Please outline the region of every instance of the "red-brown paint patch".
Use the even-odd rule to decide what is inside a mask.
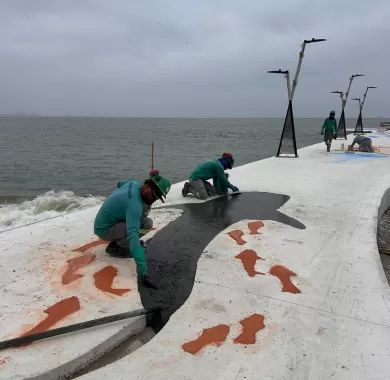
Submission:
[[[258,220],[259,221],[256,221],[248,223],[248,228],[250,231],[250,235],[259,234],[259,229],[263,227],[264,227],[264,223],[262,221]]]
[[[109,243],[110,242],[100,239],[97,240],[89,243],[88,243],[80,247],[76,248],[71,251],[76,252],[84,252],[91,248],[95,247],[96,246]]]
[[[29,335],[42,332],[47,330],[61,320],[67,317],[71,314],[81,309],[78,298],[76,296],[72,296],[56,303],[48,308],[44,312],[49,315],[42,321],[37,325],[22,335],[23,336]]]
[[[254,314],[240,321],[241,326],[242,325],[243,329],[242,333],[234,339],[234,343],[239,344],[252,344],[256,343],[256,333],[265,327],[264,323],[264,316],[259,314]]]
[[[271,268],[269,273],[272,275],[277,277],[281,282],[283,286],[282,289],[283,292],[297,293],[301,293],[301,292],[291,281],[290,277],[292,276],[296,276],[296,274],[285,267],[280,265],[276,265]]]
[[[237,244],[242,245],[246,243],[246,241],[241,238],[244,234],[241,230],[235,230],[228,232],[228,235],[234,240],[235,240]]]
[[[221,324],[214,327],[206,329],[203,329],[201,336],[194,340],[186,343],[182,345],[183,350],[191,354],[196,354],[205,347],[209,345],[219,346],[223,344],[230,330],[229,325]]]
[[[3,358],[0,358],[0,366],[3,365],[11,359],[9,358],[11,357],[7,356]]]
[[[62,282],[65,286],[66,285],[82,277],[84,276],[76,273],[79,269],[89,264],[95,260],[96,256],[97,255],[91,254],[84,254],[84,255],[67,260],[68,265],[67,269],[62,276]]]
[[[107,266],[94,274],[95,284],[95,285],[99,290],[121,296],[121,295],[128,292],[132,289],[113,289],[112,286],[114,279],[117,275],[118,271],[115,267],[111,266]]]
[[[260,274],[264,275],[266,273],[259,272],[255,270],[255,265],[257,260],[265,260],[260,257],[257,254],[254,250],[244,250],[234,257],[242,261],[244,268],[250,277],[254,277],[256,274]]]

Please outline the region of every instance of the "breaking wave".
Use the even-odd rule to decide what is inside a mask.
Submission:
[[[6,230],[55,217],[77,210],[81,210],[100,205],[104,198],[91,196],[85,197],[76,196],[72,191],[49,191],[38,196],[31,200],[26,200],[19,203],[0,203],[0,231]]]

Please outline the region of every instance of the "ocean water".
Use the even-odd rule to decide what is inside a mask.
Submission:
[[[195,166],[205,160],[218,158],[224,150],[232,152],[237,166],[272,156],[276,153],[283,124],[282,118],[236,119],[158,118],[103,118],[81,117],[0,117],[0,231],[9,228],[71,211],[96,205],[113,190],[118,180],[129,178],[143,180],[151,169],[152,143],[155,147],[154,166],[171,179],[172,183],[186,179]],[[298,148],[323,141],[319,134],[324,118],[296,118],[295,123]],[[365,128],[376,127],[382,119],[364,119]],[[353,128],[357,120],[347,120],[347,128]]]

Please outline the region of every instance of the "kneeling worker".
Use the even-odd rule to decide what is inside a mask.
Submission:
[[[204,200],[209,196],[212,196],[218,194],[227,194],[229,188],[234,192],[238,192],[239,189],[228,181],[227,176],[223,170],[232,169],[235,162],[231,153],[223,153],[222,157],[216,160],[207,161],[196,168],[191,174],[188,182],[185,183],[181,193],[185,198],[189,193],[193,194],[196,198]],[[206,180],[213,179],[213,185]]]
[[[362,152],[374,152],[374,150],[372,146],[372,141],[370,138],[363,135],[357,135],[350,146],[348,146],[348,150],[353,150],[353,146],[356,144],[360,145],[359,146],[359,151]]]
[[[171,185],[170,182],[166,177],[160,176],[158,170],[153,170],[143,184],[135,180],[119,181],[117,185],[118,189],[113,192],[104,202],[96,216],[94,224],[94,233],[103,240],[111,241],[105,251],[111,255],[118,257],[133,257],[136,263],[138,276],[140,276],[145,286],[156,287],[148,280],[148,270],[143,248],[140,244],[139,235],[140,228],[152,229],[152,220],[146,217],[151,205],[159,198],[163,203]]]

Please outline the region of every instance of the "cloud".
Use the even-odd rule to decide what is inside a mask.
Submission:
[[[390,53],[386,47],[390,27],[386,15],[390,14],[390,5],[387,1],[365,2],[343,1],[316,2],[301,0],[279,3],[272,1],[162,1],[136,3],[125,1],[29,1],[7,0],[0,4],[0,48],[3,89],[0,93],[0,113],[29,112],[57,115],[202,116],[250,117],[283,116],[285,111],[287,98],[284,78],[265,74],[268,69],[287,68],[294,75],[301,42],[311,37],[328,38],[327,42],[307,46],[294,102],[296,116],[323,116],[331,108],[339,108],[339,99],[329,92],[335,89],[346,90],[349,75],[356,72],[364,72],[366,77],[356,79],[352,85],[351,97],[362,96],[366,85],[378,85],[378,89],[369,94],[365,112],[366,116],[387,116],[386,76]],[[355,105],[347,104],[347,111],[353,113]]]

